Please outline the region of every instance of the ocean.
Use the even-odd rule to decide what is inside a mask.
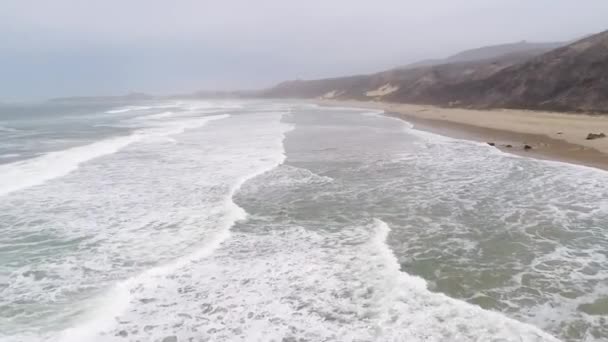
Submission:
[[[608,172],[591,168],[506,154],[485,144],[449,138],[420,131],[408,123],[370,110],[320,106],[298,101],[243,100],[161,100],[140,102],[74,101],[0,105],[0,341],[558,341],[607,341],[608,337]]]

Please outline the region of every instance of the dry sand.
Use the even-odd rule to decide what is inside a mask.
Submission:
[[[453,137],[495,143],[496,147],[507,152],[539,158],[559,160],[608,170],[608,138],[586,140],[588,133],[608,133],[608,116],[599,116],[519,110],[480,110],[449,108],[442,108],[433,106],[357,101],[335,101],[318,101],[322,105],[383,109],[390,115],[404,119],[413,124],[416,128]],[[530,145],[533,149],[525,150],[523,145]]]

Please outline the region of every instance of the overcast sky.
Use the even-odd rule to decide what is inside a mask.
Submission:
[[[99,0],[0,0],[0,99],[21,99],[73,95],[106,95],[137,91],[156,93],[174,93],[208,89],[264,87],[285,79],[311,78],[371,72],[428,58],[444,57],[462,50],[486,45],[519,41],[563,41],[608,29],[608,0],[343,0]]]

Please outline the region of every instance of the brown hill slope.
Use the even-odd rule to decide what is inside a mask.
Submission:
[[[342,99],[379,100],[396,102],[484,108],[517,108],[608,113],[608,30],[535,57],[509,54],[498,58],[472,62],[456,63],[407,69],[397,69],[375,74],[310,81],[288,81],[260,93],[266,97],[288,97],[311,98],[320,97]]]
[[[456,85],[445,85],[432,90],[428,96],[441,104],[457,103],[479,107],[495,107],[541,109],[563,111],[608,112],[608,31],[606,31],[544,54],[522,64],[509,67],[484,79],[466,82]],[[394,100],[400,100],[397,96]]]
[[[401,68],[408,68],[446,64],[468,62],[481,61],[490,59],[503,58],[510,55],[517,56],[524,58],[530,58],[569,44],[566,42],[560,42],[536,43],[523,41],[521,42],[487,46],[463,51],[443,59],[434,59],[421,61],[407,65]]]
[[[395,69],[370,75],[363,75],[316,80],[303,80],[287,81],[262,92],[262,96],[269,97],[313,98],[322,97],[340,99],[378,100],[387,98],[394,93],[407,94],[408,99],[413,98],[420,99],[425,98],[426,94],[437,87],[466,81],[483,79],[505,68],[522,62],[528,58],[527,56],[509,55],[499,58],[473,62],[456,63],[405,69]]]

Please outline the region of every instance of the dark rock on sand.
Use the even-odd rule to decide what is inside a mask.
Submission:
[[[505,145],[506,148],[512,148],[512,145],[510,144]]]
[[[525,146],[524,144],[524,150],[531,150],[532,148],[532,146],[526,144]]]
[[[491,142],[488,142],[486,143],[490,146],[495,146],[495,143]]]
[[[589,133],[586,139],[587,140],[593,140],[603,138],[607,137],[606,136],[606,134],[602,133],[597,134],[593,133]]]

